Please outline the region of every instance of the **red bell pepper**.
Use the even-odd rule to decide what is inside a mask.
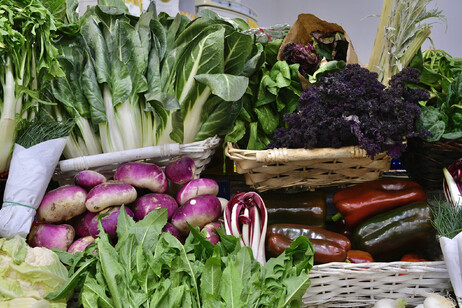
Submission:
[[[351,242],[343,235],[317,227],[305,225],[293,224],[276,224],[268,226],[266,249],[268,255],[275,257],[281,254],[290,244],[294,240],[299,236],[306,236],[310,241],[315,251],[314,256],[314,263],[319,264],[331,262],[342,262],[346,260],[347,252],[351,247]]]
[[[350,250],[347,252],[347,256],[346,259],[352,263],[358,264],[361,263],[369,263],[374,262],[374,260],[371,254],[368,252],[360,250]]]
[[[363,183],[340,191],[334,194],[333,198],[333,202],[338,211],[342,214],[347,225],[353,227],[357,225],[365,219],[379,213],[404,205],[420,201],[426,201],[426,194],[422,186],[415,182],[407,179],[387,178],[383,178],[378,180]]]

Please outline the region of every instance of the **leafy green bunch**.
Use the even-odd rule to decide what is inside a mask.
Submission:
[[[254,259],[250,248],[241,246],[238,238],[224,234],[222,230],[218,230],[221,240],[217,245],[211,244],[197,228],[191,228],[191,232],[184,245],[176,238],[169,233],[162,230],[167,221],[167,210],[162,209],[153,211],[140,221],[136,222],[122,210],[118,220],[117,230],[118,240],[114,246],[99,221],[100,234],[95,243],[88,246],[84,251],[73,255],[63,251],[56,251],[63,262],[70,267],[70,281],[61,290],[48,296],[48,300],[56,300],[67,296],[69,291],[77,287],[79,294],[79,303],[85,307],[115,307],[120,308],[139,307],[301,307],[301,300],[309,285],[308,273],[313,265],[313,247],[306,237],[300,237],[294,241],[288,249],[277,258],[270,259],[264,267]]]
[[[423,139],[429,142],[435,142],[441,139],[458,139],[462,138],[462,58],[456,58],[441,50],[429,49],[416,55],[410,65],[421,70],[420,81],[417,87],[423,88],[429,91],[431,96],[429,100],[420,102],[422,113],[416,126],[420,129],[425,129],[432,133]]]

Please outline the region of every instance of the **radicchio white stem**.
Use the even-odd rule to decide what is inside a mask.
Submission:
[[[443,169],[444,178],[443,183],[443,190],[445,194],[447,201],[451,203],[454,207],[458,207],[462,206],[462,193],[460,183],[457,183],[452,174],[448,169],[444,168]]]
[[[267,228],[267,211],[264,203],[261,197],[256,192],[248,192],[246,193],[238,193],[229,201],[225,209],[224,213],[225,229],[227,234],[240,237],[242,246],[246,246],[251,248],[255,259],[263,265],[265,264],[266,260],[264,246]]]

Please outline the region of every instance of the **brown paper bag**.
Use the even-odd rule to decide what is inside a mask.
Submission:
[[[348,64],[359,63],[358,57],[355,51],[352,43],[348,35],[344,29],[337,24],[328,22],[319,18],[312,14],[300,14],[283,41],[280,47],[278,55],[278,60],[282,60],[282,52],[285,45],[289,43],[298,43],[305,44],[309,43],[312,39],[311,33],[315,31],[319,31],[328,33],[333,32],[340,32],[344,34],[346,39],[349,42],[347,51],[346,62]],[[312,85],[305,77],[299,74],[300,81],[303,89],[304,89]]]

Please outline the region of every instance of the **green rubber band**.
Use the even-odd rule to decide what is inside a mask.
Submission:
[[[35,211],[35,208],[31,206],[23,204],[16,202],[8,201],[4,201],[3,203],[3,207],[12,206],[22,206],[28,208],[34,209]]]

